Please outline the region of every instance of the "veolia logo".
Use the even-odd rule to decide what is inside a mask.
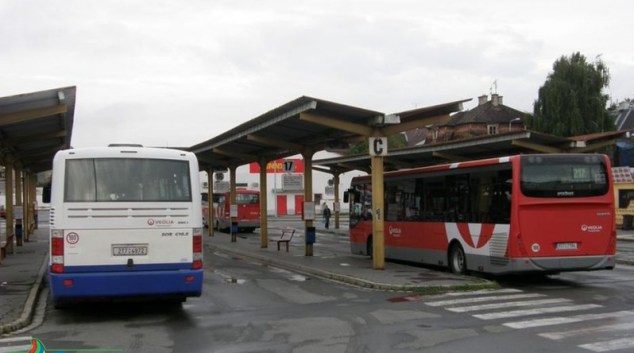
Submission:
[[[598,232],[603,230],[603,227],[600,225],[585,225],[585,224],[581,226],[581,230],[584,232]]]
[[[151,226],[154,225],[154,220],[152,219],[148,219],[147,224]]]
[[[397,228],[390,226],[388,230],[390,234],[391,235],[396,237],[400,237],[401,233],[402,232],[400,228]]]

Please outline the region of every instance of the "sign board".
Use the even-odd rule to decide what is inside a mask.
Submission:
[[[226,181],[215,181],[214,184],[213,192],[216,193],[223,193],[230,192],[230,182]]]
[[[224,174],[222,173],[215,173],[215,177],[217,181],[222,181],[224,178]]]
[[[292,174],[288,175],[282,175],[282,189],[285,191],[299,191],[303,190],[303,175],[301,174]]]
[[[334,202],[333,206],[334,212],[340,212],[340,202]]]
[[[296,167],[293,159],[286,159],[282,164],[283,170],[286,174],[290,174],[294,172]]]
[[[370,156],[386,156],[388,152],[387,137],[379,137],[381,138],[370,137],[369,140],[369,152]]]
[[[283,164],[285,161],[292,160],[295,167],[293,173],[304,173],[304,159],[294,158],[292,159],[288,158],[286,159],[279,159],[272,161],[268,162],[266,166],[266,173],[271,174],[284,173],[284,168]],[[260,174],[260,166],[258,162],[253,162],[249,164],[249,173],[254,174]]]
[[[314,220],[315,218],[315,206],[314,202],[304,202],[303,207],[303,219],[306,220]]]
[[[23,219],[23,206],[21,205],[14,205],[14,219],[20,220]]]
[[[328,195],[334,195],[334,186],[326,186],[325,189],[325,194]]]
[[[230,217],[238,217],[238,205],[236,204],[231,204],[230,207]]]

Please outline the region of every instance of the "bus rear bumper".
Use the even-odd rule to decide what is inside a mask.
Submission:
[[[513,272],[532,272],[536,271],[541,272],[550,272],[554,273],[561,272],[582,271],[605,270],[614,269],[616,262],[616,256],[612,255],[602,255],[600,256],[585,256],[581,257],[572,256],[566,257],[524,258],[516,259],[513,263]]]
[[[203,270],[198,270],[174,271],[126,272],[110,273],[106,272],[100,273],[49,273],[49,283],[52,296],[54,300],[61,299],[119,298],[138,297],[199,297],[202,293]]]

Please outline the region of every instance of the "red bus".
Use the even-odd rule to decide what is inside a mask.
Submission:
[[[249,232],[253,232],[256,228],[260,228],[260,192],[256,190],[236,189],[236,203],[238,206],[238,216],[236,220],[238,223],[238,231]],[[223,231],[229,230],[231,226],[230,209],[230,192],[225,193],[213,193],[212,202],[214,228]],[[203,193],[203,224],[208,228],[208,215],[209,209],[207,193]]]
[[[509,274],[535,272],[549,274],[570,271],[613,269],[615,265],[616,239],[615,210],[610,162],[606,155],[595,154],[542,154],[515,156],[449,164],[384,173],[384,241],[386,258],[447,267],[454,273],[463,274],[473,271],[494,274]],[[353,178],[348,194],[350,203],[350,240],[352,253],[372,256],[371,175]]]

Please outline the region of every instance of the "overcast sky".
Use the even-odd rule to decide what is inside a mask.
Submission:
[[[474,108],[478,96],[490,93],[494,80],[506,106],[532,113],[532,105],[555,60],[578,51],[593,62],[598,54],[610,69],[612,80],[608,93],[614,101],[634,97],[634,48],[630,29],[634,18],[634,1],[594,1],[518,0],[512,1],[334,0],[330,1],[200,0],[115,0],[0,0],[0,97],[70,86],[78,87],[72,143],[74,147],[104,146],[112,142],[132,142],[150,146],[190,146],[214,137],[227,130],[301,96],[310,96],[343,104],[390,113],[459,100],[473,98],[464,108]]]

